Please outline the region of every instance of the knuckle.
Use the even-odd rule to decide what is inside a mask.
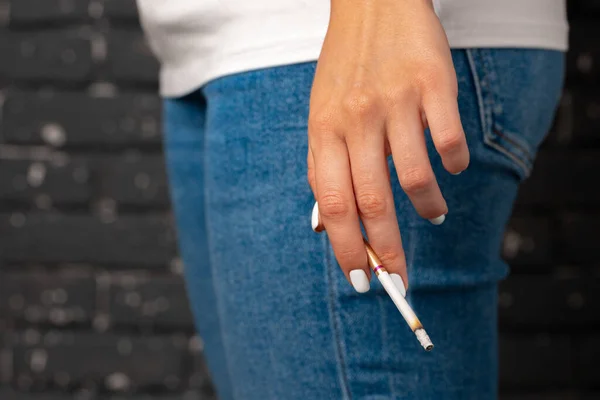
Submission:
[[[324,194],[319,200],[319,211],[321,215],[325,218],[332,219],[340,219],[345,217],[349,215],[350,211],[350,207],[348,203],[344,197],[340,192],[335,191],[331,191]]]
[[[380,260],[384,265],[396,267],[400,266],[404,264],[404,252],[391,249],[384,249],[377,252],[377,253]]]
[[[452,153],[460,149],[463,145],[464,140],[461,134],[447,129],[439,133],[438,134],[438,151],[441,153]]]
[[[417,69],[415,76],[415,80],[419,87],[427,91],[431,90],[432,91],[437,89],[440,85],[440,74],[438,69],[429,64],[427,64]]]
[[[427,66],[421,68],[416,72],[415,81],[421,92],[425,96],[439,96],[440,94],[449,95],[455,99],[458,97],[458,82],[453,67],[448,69],[434,62],[430,62]]]
[[[362,258],[367,258],[365,253],[364,248],[360,247],[359,248],[351,247],[343,247],[337,251],[336,255],[343,269],[350,263],[355,264]]]
[[[355,90],[344,97],[342,104],[343,109],[349,114],[359,118],[365,118],[373,114],[376,107],[376,101],[375,96],[365,91],[361,90]]]
[[[310,114],[308,120],[308,129],[311,134],[321,135],[334,134],[336,130],[335,115],[333,111],[326,109],[321,110]]]
[[[403,171],[400,176],[400,182],[403,189],[406,193],[411,194],[422,192],[424,190],[425,190],[433,184],[434,178],[432,174],[423,168],[410,168]]]
[[[366,219],[374,219],[379,218],[385,216],[387,209],[387,205],[383,195],[375,192],[369,191],[365,191],[357,193],[356,199],[359,211],[362,217]]]
[[[414,89],[410,87],[403,85],[397,85],[387,91],[385,95],[385,100],[388,105],[393,108],[393,107],[406,104],[412,101],[414,97]]]

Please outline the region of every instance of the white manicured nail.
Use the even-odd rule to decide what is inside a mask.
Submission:
[[[462,171],[455,173],[450,173],[455,176],[457,175],[460,175]]]
[[[313,207],[311,218],[311,226],[314,232],[321,232],[324,230],[324,226],[322,225],[320,220],[318,202],[315,202],[314,206]]]
[[[349,275],[352,284],[355,290],[359,293],[364,293],[370,290],[370,284],[367,275],[364,270],[360,269],[357,269],[350,271]]]
[[[399,274],[393,273],[391,274],[390,275],[392,280],[404,298],[405,296],[406,298],[406,289],[402,278]]]
[[[428,220],[434,225],[441,225],[445,220],[445,215],[441,215],[441,216],[434,218]]]
[[[318,202],[315,202],[315,203],[313,207],[311,218],[311,225],[313,230],[316,231],[317,228],[319,224],[319,215]]]

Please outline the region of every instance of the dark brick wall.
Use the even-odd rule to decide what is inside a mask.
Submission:
[[[0,127],[0,400],[125,399],[214,399],[202,357],[202,342],[194,333],[181,276],[182,265],[177,255],[162,158],[160,101],[156,94],[158,66],[145,44],[137,20],[135,2],[123,0],[16,0],[0,3],[0,96],[1,102]]]
[[[160,101],[156,95],[157,65],[143,42],[133,0],[0,0],[0,399],[46,400],[87,399],[93,400],[214,399],[202,357],[202,341],[194,334],[181,277],[182,264],[177,255],[161,153]],[[600,19],[600,0],[571,1],[572,38],[568,69],[568,84],[552,133],[542,149],[533,176],[525,183],[505,239],[504,254],[513,267],[513,275],[502,285],[500,297],[501,341],[501,386],[504,400],[549,400],[600,399],[600,259],[596,251],[600,218],[600,29],[595,25]]]

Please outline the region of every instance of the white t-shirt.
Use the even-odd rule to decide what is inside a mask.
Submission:
[[[329,19],[329,0],[137,0],[143,26],[151,47],[161,62],[160,83],[161,94],[168,97],[180,96],[193,91],[212,79],[229,74],[266,67],[316,60],[319,55]],[[565,0],[435,0],[436,11],[445,29],[452,48],[484,47],[512,47],[566,50],[568,45],[568,29]]]

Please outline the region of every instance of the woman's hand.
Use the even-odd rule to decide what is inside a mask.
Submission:
[[[406,266],[389,178],[386,156],[392,154],[400,183],[420,215],[436,224],[441,223],[448,210],[429,161],[424,136],[424,128],[428,123],[433,141],[447,171],[456,174],[464,170],[469,162],[469,154],[458,111],[456,77],[446,36],[429,0],[332,0],[330,23],[318,63],[310,100],[308,171],[308,179],[319,205],[320,219],[326,229],[338,261],[346,276],[358,291],[368,290],[369,270],[358,219],[363,221],[370,243],[390,273],[398,273],[407,283]]]

